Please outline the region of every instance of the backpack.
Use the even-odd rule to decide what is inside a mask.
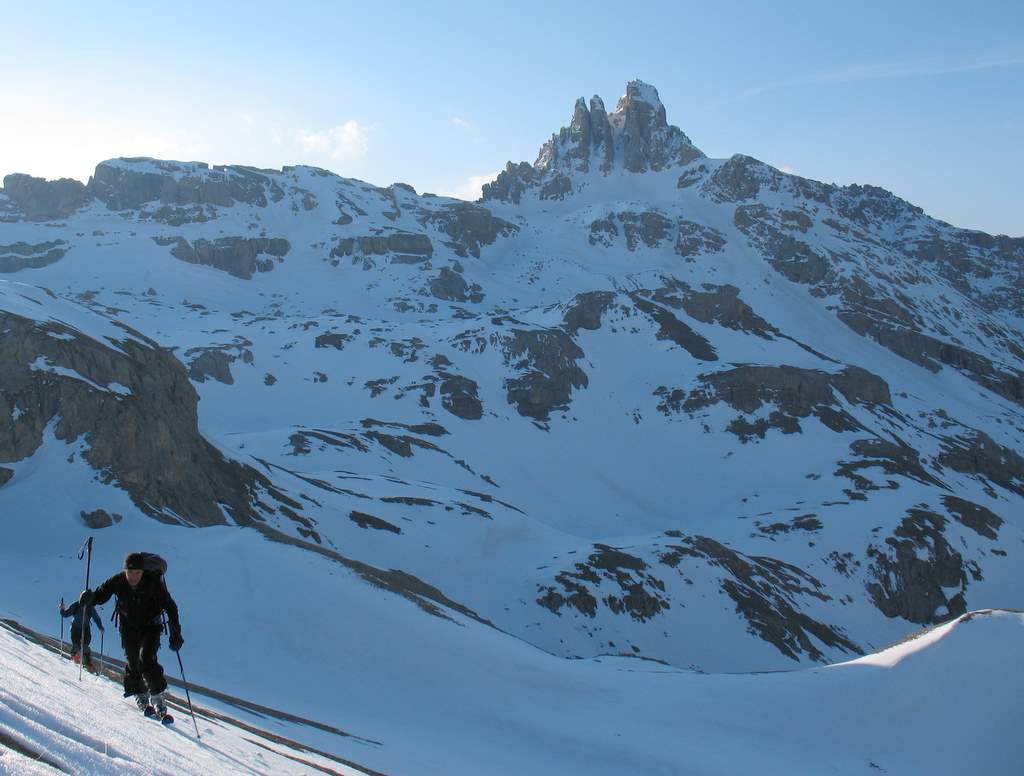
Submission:
[[[143,557],[143,567],[144,571],[155,572],[158,577],[162,578],[168,568],[168,564],[165,559],[154,553],[142,552],[140,553]]]

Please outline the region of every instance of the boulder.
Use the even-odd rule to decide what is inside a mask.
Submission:
[[[123,516],[117,513],[111,514],[102,509],[97,509],[90,512],[81,511],[80,516],[84,524],[91,529],[101,529],[119,523],[123,520]]]

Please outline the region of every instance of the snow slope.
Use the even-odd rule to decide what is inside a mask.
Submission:
[[[199,740],[187,711],[175,707],[176,725],[167,728],[140,715],[132,699],[123,699],[117,682],[85,674],[80,681],[78,667],[5,627],[0,627],[0,758],[0,774],[169,774],[279,774],[330,773],[357,776],[365,773],[319,755],[263,737],[249,729],[198,713]]]
[[[1024,613],[981,610],[877,653],[848,663],[806,670],[761,674],[703,675],[612,660],[602,664],[579,663],[550,677],[542,662],[534,662],[535,680],[504,700],[523,714],[486,738],[468,733],[456,749],[428,753],[413,728],[408,730],[403,760],[389,773],[470,775],[485,774],[723,774],[757,772],[768,776],[798,773],[869,774],[1012,774],[1024,769],[1024,755],[1015,738],[1017,716],[1024,698],[1024,675],[1018,658],[1024,639]],[[5,629],[0,629],[0,741],[0,774],[58,773],[11,750],[10,746],[45,754],[46,761],[76,774],[319,773],[287,757],[296,753],[259,743],[230,725],[201,721],[201,743],[182,716],[171,730],[141,717],[110,682],[89,677],[80,683],[69,664]],[[517,737],[520,725],[552,728],[551,749],[501,747],[502,736]],[[632,741],[632,759],[605,759],[620,738]],[[302,758],[334,773],[361,773],[303,752]],[[626,684],[641,692],[631,703],[620,704]],[[637,711],[654,725],[636,725]],[[578,692],[583,673],[590,692]]]

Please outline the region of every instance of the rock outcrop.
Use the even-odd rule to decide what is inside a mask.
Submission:
[[[68,178],[51,181],[18,173],[4,176],[3,185],[3,192],[28,220],[49,220],[65,218],[89,202],[92,198],[91,194],[81,182]]]
[[[478,303],[482,301],[484,296],[482,287],[477,283],[469,284],[461,274],[447,267],[443,267],[437,276],[430,281],[428,285],[429,292],[433,297],[446,301],[453,301]]]
[[[618,168],[634,173],[656,171],[688,165],[705,156],[679,128],[668,124],[665,109],[654,87],[639,80],[630,81],[614,112],[607,114],[603,101],[595,95],[588,105],[582,96],[576,101],[569,126],[563,128],[543,145],[534,164],[509,162],[493,183],[483,185],[483,199],[519,203],[526,192],[536,188],[540,199],[561,199],[573,193],[571,181],[574,173],[589,173],[596,170],[605,175]]]
[[[459,256],[464,258],[471,255],[479,259],[481,248],[492,244],[500,237],[507,237],[518,232],[518,227],[500,218],[496,217],[485,207],[468,203],[459,203],[446,206],[438,211],[431,211],[421,219],[421,223],[434,226],[450,238],[446,243]]]
[[[518,330],[503,339],[502,348],[506,364],[520,374],[505,381],[508,402],[516,407],[519,414],[546,422],[551,411],[568,408],[573,389],[585,388],[588,384],[588,377],[575,363],[585,355],[567,333],[560,329],[543,330]]]
[[[815,416],[827,427],[838,432],[860,429],[861,424],[837,403],[837,394],[854,404],[892,406],[889,386],[879,377],[859,367],[849,366],[836,374],[784,365],[779,367],[765,366],[743,366],[720,372],[700,375],[701,385],[688,393],[680,389],[658,388],[654,393],[662,399],[657,409],[667,414],[683,411],[692,413],[722,401],[747,416],[757,412],[765,405],[775,406],[767,418],[759,418],[752,423],[741,416],[728,429],[746,441],[754,435],[764,438],[767,429],[777,428],[786,433],[800,432],[799,419]]]
[[[168,205],[211,205],[229,207],[239,202],[259,207],[266,207],[269,197],[276,201],[284,196],[283,189],[265,171],[243,166],[216,166],[212,169],[204,162],[185,163],[144,158],[125,158],[104,162],[98,165],[88,185],[89,193],[114,210],[136,209],[155,201]]]
[[[227,459],[198,433],[197,397],[181,364],[170,353],[140,335],[127,333],[117,344],[103,344],[59,322],[39,323],[0,309],[0,370],[5,376],[0,388],[0,463],[17,462],[33,454],[43,442],[46,428],[64,442],[84,439],[83,457],[105,480],[126,490],[140,510],[162,521],[202,526],[234,522],[247,523],[262,519],[253,504],[268,481],[252,469]]]
[[[356,261],[368,256],[381,255],[391,255],[394,263],[416,263],[429,259],[434,253],[433,245],[428,235],[403,232],[395,232],[385,235],[368,235],[356,237],[341,238],[330,252],[330,258],[351,257]]]
[[[561,617],[575,611],[589,620],[623,615],[640,622],[657,621],[675,606],[686,607],[690,596],[675,586],[677,576],[685,583],[698,566],[712,569],[720,592],[732,599],[737,614],[744,619],[750,632],[775,646],[786,657],[799,661],[803,655],[814,661],[826,662],[821,645],[859,655],[863,650],[843,633],[843,629],[817,620],[800,610],[807,600],[830,601],[822,582],[798,567],[775,558],[742,554],[707,536],[690,536],[674,530],[665,532],[665,537],[639,554],[597,543],[587,558],[556,574],[550,583],[538,584],[536,602]],[[707,587],[694,592],[694,596],[707,594]]]
[[[275,267],[275,260],[280,261],[291,249],[289,242],[282,238],[260,238],[226,237],[213,240],[199,239],[191,243],[183,237],[170,237],[166,238],[153,238],[159,245],[172,245],[171,254],[176,258],[189,263],[210,266],[243,279],[251,279],[256,272],[269,272]]]
[[[928,624],[959,616],[967,611],[966,591],[969,583],[968,574],[970,564],[966,564],[960,552],[954,549],[944,535],[945,518],[928,510],[912,509],[890,537],[885,540],[886,548],[868,547],[868,556],[873,559],[871,570],[875,579],[866,586],[876,606],[888,617],[901,617],[915,623]],[[946,591],[954,587],[959,591],[950,596]]]
[[[61,239],[42,243],[32,244],[19,242],[8,245],[0,245],[0,273],[12,273],[28,268],[40,268],[59,261],[66,254],[70,247],[66,240]]]

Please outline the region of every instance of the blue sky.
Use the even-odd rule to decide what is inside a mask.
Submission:
[[[300,3],[284,12],[282,3],[48,3],[44,10],[1,0],[0,175],[16,171],[48,177],[87,178],[97,162],[117,155],[140,155],[275,167],[306,162],[382,185],[401,180],[426,191],[467,194],[509,161],[534,160],[541,142],[568,122],[575,97],[599,94],[611,109],[632,77],[657,85],[671,121],[713,158],[743,152],[798,174],[829,182],[879,184],[955,225],[1024,236],[1024,2],[906,2],[816,3],[518,2],[513,5],[460,2]]]

